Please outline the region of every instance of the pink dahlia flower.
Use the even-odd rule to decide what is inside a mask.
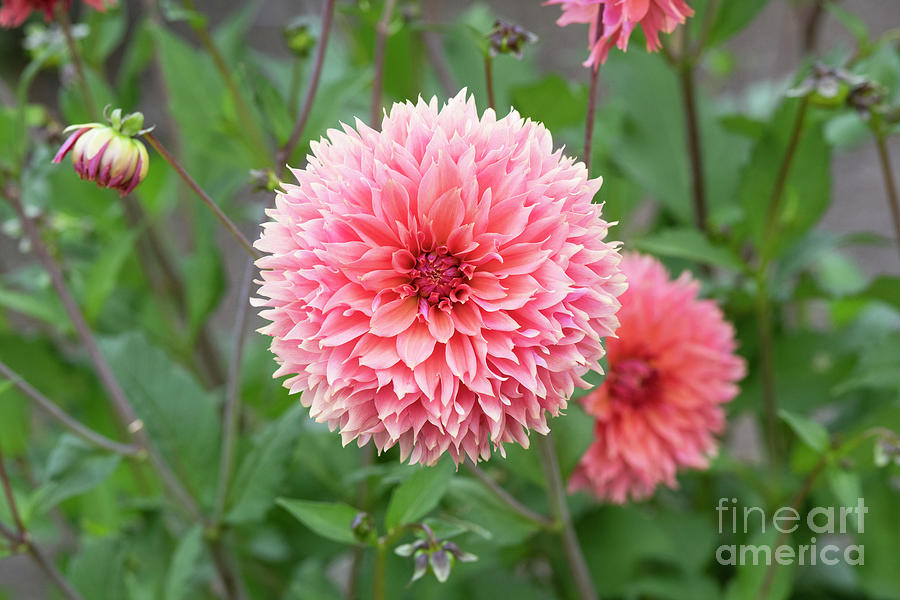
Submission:
[[[272,322],[260,331],[273,337],[272,349],[281,365],[275,375],[293,375],[284,384],[300,396],[314,418],[340,430],[344,443],[373,441],[380,451],[399,443],[402,459],[432,465],[446,452],[456,461],[486,459],[506,441],[528,446],[527,430],[547,433],[546,412],[557,416],[583,375],[605,354],[600,341],[617,327],[618,296],[625,288],[616,244],[604,242],[609,226],[592,200],[602,182],[589,179],[584,165],[554,149],[550,132],[513,112],[499,121],[490,109],[480,119],[474,102],[462,92],[440,109],[437,101],[395,104],[378,132],[362,124],[328,132],[329,139],[313,144],[308,167],[293,171],[300,185],[285,184],[256,247],[268,255],[260,259],[262,316]]]
[[[642,26],[647,42],[647,51],[657,51],[661,46],[659,38],[660,32],[671,33],[679,24],[683,24],[694,12],[684,0],[549,0],[544,4],[562,4],[563,14],[556,23],[563,26],[573,23],[583,23],[590,24],[589,42],[590,55],[583,65],[595,68],[606,61],[610,49],[615,45],[622,51],[627,50],[628,42],[632,32],[637,25]]]
[[[686,273],[676,280],[670,280],[663,266],[655,258],[629,253],[624,256],[621,265],[628,281],[628,290],[621,296],[622,308],[618,314],[621,323],[616,338],[608,340],[608,373],[604,384],[583,399],[584,408],[595,418],[595,440],[581,460],[570,482],[570,490],[587,489],[601,499],[623,504],[629,496],[637,501],[649,497],[660,482],[676,488],[675,472],[682,467],[704,469],[716,449],[715,435],[721,432],[724,424],[723,404],[733,399],[739,391],[736,383],[745,375],[745,363],[735,352],[734,331],[714,301],[697,299],[699,284]]]
[[[45,18],[48,22],[53,18],[57,5],[62,4],[67,11],[72,0],[2,0],[2,7],[0,7],[0,26],[8,28],[17,27],[23,23],[33,11],[40,11],[44,13]],[[99,0],[84,0],[87,4],[100,11],[104,11],[107,5],[112,5],[115,1]]]

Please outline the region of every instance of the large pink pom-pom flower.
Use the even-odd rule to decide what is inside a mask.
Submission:
[[[301,400],[315,419],[341,431],[344,443],[373,441],[380,451],[399,444],[403,460],[433,465],[446,451],[454,461],[486,459],[505,441],[528,445],[527,430],[547,433],[546,411],[557,416],[580,379],[604,355],[600,340],[616,329],[617,296],[625,289],[616,244],[604,242],[608,227],[592,199],[602,182],[589,179],[585,166],[555,150],[549,131],[513,112],[499,121],[490,109],[480,119],[474,101],[463,92],[440,109],[437,101],[395,104],[379,132],[362,124],[328,132],[328,139],[314,144],[307,169],[293,171],[300,185],[284,185],[256,247],[269,255],[260,259],[262,316],[273,322],[260,330],[274,338],[271,347],[281,365],[275,375],[294,375],[284,383],[293,392],[302,392]]]
[[[8,28],[18,27],[29,17],[32,11],[43,11],[46,21],[50,21],[54,16],[54,12],[61,3],[64,10],[68,10],[72,0],[2,0],[2,6],[0,6],[0,26]],[[113,0],[84,0],[87,4],[100,11],[104,11],[108,5],[116,4]]]
[[[627,50],[628,42],[632,32],[638,24],[644,31],[648,51],[657,51],[661,46],[659,32],[670,33],[680,24],[695,13],[684,0],[547,0],[546,4],[562,4],[563,13],[556,23],[561,26],[576,23],[590,24],[589,41],[590,55],[583,65],[595,68],[606,61],[610,50],[614,45],[623,51]]]
[[[628,280],[628,290],[621,297],[620,324],[616,338],[608,340],[608,374],[603,384],[582,400],[585,410],[595,417],[595,440],[581,460],[570,482],[570,490],[587,489],[602,499],[622,504],[629,497],[638,500],[651,496],[659,482],[676,488],[675,472],[682,467],[704,469],[716,448],[715,435],[723,430],[724,420],[723,404],[733,399],[739,391],[735,383],[745,375],[745,363],[735,352],[734,330],[714,301],[697,299],[699,283],[685,273],[676,280],[670,280],[663,266],[652,257],[628,253],[623,258],[621,267]]]

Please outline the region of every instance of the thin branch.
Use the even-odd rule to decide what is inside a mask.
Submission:
[[[433,31],[425,30],[422,34],[422,38],[425,46],[429,61],[434,69],[437,78],[441,85],[446,96],[453,96],[458,90],[457,84],[448,64],[439,35]]]
[[[809,103],[808,97],[804,97],[801,101],[783,160],[779,169],[767,209],[765,221],[766,230],[763,234],[766,238],[763,256],[763,263],[766,264],[779,228],[778,218],[780,211],[785,189],[789,178],[790,172],[800,141]]]
[[[24,539],[26,528],[19,512],[8,474],[5,467],[5,462],[2,450],[0,446],[0,484],[2,484],[3,491],[6,498],[10,513],[20,538]]]
[[[896,241],[900,249],[900,201],[894,176],[888,147],[885,135],[881,134],[876,134],[876,145],[878,152],[880,165],[884,180],[888,203],[890,209],[895,230]]]
[[[508,492],[504,489],[490,476],[477,466],[469,462],[464,462],[464,468],[475,477],[496,497],[521,516],[535,523],[544,529],[553,529],[556,523],[551,519],[534,511],[520,502]]]
[[[81,596],[56,568],[51,561],[36,544],[32,541],[22,520],[13,494],[10,481],[6,471],[4,457],[0,448],[0,480],[17,532],[15,532],[0,524],[0,534],[12,544],[14,550],[18,547],[24,546],[33,559],[45,573],[60,589],[69,600],[84,600]]]
[[[159,141],[152,133],[146,133],[144,136],[150,144],[179,175],[191,189],[206,205],[231,234],[255,260],[262,256],[255,250],[250,242],[216,203],[198,184],[178,161]]]
[[[16,212],[29,239],[33,250],[50,276],[53,285],[89,357],[102,386],[110,398],[116,413],[128,432],[134,436],[139,447],[146,450],[151,461],[167,488],[192,516],[199,516],[199,511],[192,497],[180,483],[162,457],[149,441],[143,428],[143,423],[137,416],[117,380],[66,283],[60,266],[51,255],[32,219],[26,215],[17,191],[7,186],[3,192]]]
[[[493,59],[489,54],[485,54],[484,62],[484,66],[488,104],[491,109],[496,111],[496,104],[493,73]]]
[[[84,600],[80,593],[74,587],[62,574],[40,547],[30,541],[26,540],[28,551],[32,558],[45,573],[63,593],[68,600]]]
[[[813,469],[807,476],[804,481],[801,488],[795,495],[790,505],[794,512],[798,513],[805,499],[811,490],[815,481],[827,465],[830,457],[828,453],[824,453]],[[767,567],[764,579],[757,595],[757,600],[766,600],[769,596],[770,591],[778,568],[778,561],[771,561]],[[773,547],[777,548],[785,544],[789,535],[788,531],[780,531],[777,541]]]
[[[60,4],[57,9],[57,17],[62,29],[76,75],[77,80],[90,117],[94,119],[98,118],[98,111],[93,98],[91,90],[86,78],[81,57],[76,44],[72,31],[71,23],[69,17],[69,9],[64,5]]]
[[[708,233],[707,213],[707,200],[702,143],[697,105],[693,62],[685,61],[679,67],[679,79],[683,100],[685,115],[686,131],[691,168],[691,175],[695,221],[699,229],[704,233]]]
[[[590,85],[585,130],[585,137],[583,157],[586,168],[590,172],[592,164],[592,155],[595,120],[599,83],[599,64],[591,65]],[[596,30],[594,44],[598,44],[603,35],[604,30],[603,19],[605,5],[601,4],[598,8],[598,12],[595,26]]]
[[[535,436],[546,481],[548,498],[553,513],[561,530],[561,535],[566,556],[579,596],[583,600],[597,600],[598,596],[595,590],[588,567],[575,532],[567,504],[567,499],[554,444],[550,433],[544,436],[540,435]]]
[[[67,413],[32,386],[4,363],[0,360],[0,375],[12,382],[14,386],[51,416],[82,439],[100,448],[119,454],[130,456],[138,454],[139,450],[136,446],[119,443],[104,436],[89,428]]]
[[[237,432],[237,420],[240,391],[240,373],[246,337],[246,328],[250,290],[255,266],[250,262],[245,269],[239,289],[238,305],[233,332],[232,353],[230,361],[223,420],[223,432],[216,500],[213,516],[213,524],[219,524],[223,517],[232,471],[234,444]]]
[[[390,32],[390,23],[393,13],[396,0],[385,0],[381,17],[376,26],[376,38],[374,52],[374,72],[370,126],[380,130],[382,110],[382,104],[383,84],[387,39]]]
[[[291,134],[288,140],[276,155],[276,171],[283,174],[290,159],[299,142],[311,112],[321,76],[333,19],[335,7],[335,0],[323,0],[323,8],[320,38],[317,46],[313,70],[310,76],[309,83],[303,105],[299,113]]]

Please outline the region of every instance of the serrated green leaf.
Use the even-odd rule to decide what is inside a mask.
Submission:
[[[203,526],[198,524],[191,528],[181,539],[172,557],[165,583],[165,599],[170,600],[179,600],[188,596],[192,587],[192,580],[196,577],[204,547]]]
[[[357,544],[351,528],[353,520],[360,511],[346,504],[281,498],[277,500],[277,504],[283,507],[310,529],[321,536],[345,544]]]
[[[147,434],[159,448],[184,483],[202,498],[210,498],[215,488],[218,469],[221,429],[217,398],[202,388],[199,384],[184,368],[170,360],[163,351],[153,346],[140,333],[130,333],[114,338],[102,340],[101,347],[127,396],[144,424]]]
[[[119,464],[120,457],[98,449],[69,434],[64,434],[50,456],[46,469],[46,481],[34,493],[31,504],[31,511],[35,514],[43,514],[64,500],[81,494],[97,486],[110,476]]]
[[[261,520],[279,495],[280,487],[286,473],[287,462],[294,449],[294,444],[301,430],[301,422],[307,410],[297,402],[283,417],[269,426],[259,435],[257,444],[242,462],[231,486],[229,494],[229,511],[225,520],[233,525]]]
[[[433,467],[410,467],[418,470],[394,490],[390,501],[385,519],[386,529],[390,531],[399,526],[415,522],[426,515],[437,506],[446,491],[454,472],[453,464],[446,458]]]

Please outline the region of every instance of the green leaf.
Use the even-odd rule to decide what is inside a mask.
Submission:
[[[661,256],[680,258],[721,267],[735,271],[743,271],[745,267],[740,258],[727,248],[715,245],[697,229],[668,229],[635,241],[635,245],[640,250]]]
[[[229,492],[229,511],[225,520],[231,524],[247,523],[260,520],[275,502],[286,473],[287,463],[295,447],[295,442],[301,430],[301,426],[306,409],[297,402],[284,416],[264,429],[258,437],[257,443],[241,464]]]
[[[555,132],[563,128],[583,124],[587,103],[587,90],[582,86],[576,86],[557,74],[551,74],[538,82],[516,87],[511,90],[512,103],[522,115],[544,123],[550,130]]]
[[[896,394],[900,388],[900,339],[895,334],[867,345],[850,377],[836,388],[835,392],[839,394],[858,389],[883,389],[888,390]]]
[[[34,492],[30,509],[36,514],[43,514],[64,500],[84,493],[98,485],[108,478],[119,464],[120,457],[98,449],[69,434],[64,434],[50,455],[46,469],[46,481]]]
[[[861,298],[883,302],[890,305],[899,310],[900,310],[900,278],[892,276],[880,276],[873,280],[859,295]]]
[[[101,344],[104,353],[139,417],[143,421],[147,433],[179,475],[182,481],[205,499],[210,499],[217,482],[221,430],[216,397],[203,389],[187,371],[170,360],[163,351],[153,346],[139,333],[130,333],[115,338],[103,340]]]
[[[717,3],[717,13],[707,41],[708,45],[718,45],[745,28],[767,4],[768,0],[727,0]]]
[[[829,435],[827,429],[819,423],[807,418],[782,409],[779,412],[779,417],[788,424],[795,433],[810,447],[818,452],[823,453],[829,448]]]
[[[824,3],[826,8],[854,37],[858,45],[862,48],[868,47],[870,38],[868,28],[865,23],[859,16],[840,5],[835,1],[829,0]]]
[[[189,596],[192,588],[193,580],[196,576],[204,548],[203,525],[197,524],[190,529],[181,539],[172,557],[165,583],[165,599],[170,600],[179,600]]]
[[[106,300],[115,287],[118,276],[133,248],[139,232],[135,231],[127,231],[114,240],[110,247],[104,248],[97,259],[91,266],[85,276],[84,288],[85,292],[84,309],[86,316],[90,321],[94,321],[99,315]]]
[[[125,554],[121,543],[118,539],[110,538],[95,541],[90,543],[71,559],[68,565],[68,579],[85,599],[96,600],[121,600],[128,597],[125,591],[124,575],[125,571]]]
[[[414,474],[396,488],[393,493],[390,501],[385,519],[386,528],[389,532],[399,526],[415,522],[429,513],[440,501],[446,491],[454,472],[452,462],[445,459],[432,467],[411,467],[418,469]]]
[[[68,322],[61,305],[55,297],[45,299],[32,294],[28,294],[0,287],[0,307],[49,323],[59,324]]]
[[[276,502],[288,511],[310,529],[321,536],[345,544],[358,544],[351,529],[352,521],[360,511],[346,504],[301,500],[294,500],[281,498]]]

